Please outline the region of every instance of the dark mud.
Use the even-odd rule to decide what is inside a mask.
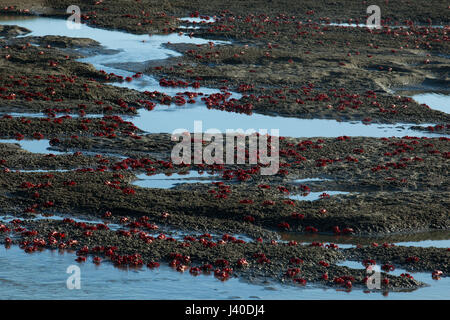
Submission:
[[[150,33],[162,32],[178,25],[176,18],[186,17],[193,13],[209,16],[231,14],[244,17],[253,16],[267,17],[273,19],[278,16],[289,18],[294,17],[301,20],[343,22],[353,22],[365,23],[367,4],[356,0],[330,1],[321,1],[307,0],[300,2],[286,0],[267,3],[263,0],[256,0],[244,2],[237,0],[227,2],[226,9],[221,1],[169,1],[144,0],[137,2],[130,2],[126,0],[118,0],[112,5],[108,2],[96,4],[90,1],[80,1],[79,5],[84,16],[83,20],[88,23],[100,27],[114,29],[122,29],[135,33]],[[411,21],[423,24],[439,24],[448,22],[447,11],[447,3],[437,0],[430,1],[399,2],[373,1],[372,4],[380,5],[383,22],[393,24],[397,22]],[[36,13],[67,17],[66,8],[73,4],[68,0],[61,1],[49,0],[32,1],[26,0],[12,4],[7,0],[0,3],[9,8],[3,11],[9,14],[27,14]]]
[[[80,136],[92,135],[103,136],[113,138],[117,135],[129,135],[134,136],[141,131],[130,122],[125,121],[119,116],[108,116],[90,119],[74,118],[67,116],[37,118],[23,117],[18,118],[16,117],[9,118],[8,116],[0,118],[0,138],[11,138],[20,140],[24,138],[32,139],[53,138],[58,139],[64,137],[76,139]]]
[[[448,171],[448,160],[445,156],[449,141],[442,139],[400,139],[350,138],[346,140],[330,138],[315,141],[300,139],[284,139],[280,145],[281,160],[282,168],[276,176],[262,176],[253,166],[245,171],[237,165],[230,166],[174,165],[167,160],[174,144],[167,135],[148,135],[138,139],[123,137],[113,138],[83,138],[63,140],[53,146],[59,150],[82,150],[96,153],[101,151],[114,154],[123,154],[132,158],[118,162],[106,163],[103,169],[116,171],[131,168],[138,172],[146,172],[150,175],[163,172],[167,174],[192,170],[204,170],[217,175],[223,179],[223,184],[191,184],[168,190],[135,187],[130,185],[131,179],[125,179],[113,188],[105,183],[111,179],[109,172],[92,175],[87,179],[80,175],[69,177],[78,183],[76,188],[69,188],[45,190],[46,199],[58,199],[54,205],[65,212],[76,206],[80,210],[99,212],[106,210],[138,216],[149,214],[157,216],[163,211],[169,211],[180,220],[170,222],[177,225],[205,231],[210,229],[255,235],[278,230],[295,232],[312,230],[311,226],[321,233],[333,233],[336,227],[341,230],[347,229],[356,234],[386,234],[448,229],[450,222],[448,212],[448,181],[442,173]],[[351,195],[325,196],[319,201],[304,201],[290,200],[287,195],[329,190],[352,191]],[[292,180],[319,177],[331,180],[301,184]],[[283,147],[298,151],[303,148],[301,162]],[[97,197],[87,199],[85,195],[86,190],[91,190]],[[133,189],[133,194],[123,193],[128,189]],[[399,147],[405,148],[405,152],[398,152]],[[437,154],[429,150],[441,150]],[[62,177],[68,178],[66,172]],[[349,156],[342,158],[348,152]]]
[[[449,186],[444,172],[448,171],[449,138],[417,138],[413,137],[395,138],[377,138],[349,137],[342,136],[337,138],[320,138],[304,139],[281,137],[279,144],[279,152],[281,172],[274,176],[265,176],[258,174],[251,174],[245,181],[252,183],[260,183],[266,180],[284,183],[292,183],[293,179],[320,178],[327,181],[311,181],[318,191],[322,190],[365,191],[397,191],[408,190],[423,191],[432,190],[449,191]],[[144,157],[150,154],[164,160],[170,160],[171,152],[177,142],[171,141],[170,135],[166,134],[141,135],[141,139],[130,139],[126,137],[120,137],[116,139],[94,138],[85,138],[62,140],[54,147],[58,150],[74,150],[79,149],[98,152],[102,151],[115,153],[119,152],[131,157]],[[220,170],[242,168],[249,169],[255,166],[249,165],[247,157],[245,165],[205,166],[206,169],[222,168]],[[239,180],[236,174],[231,181]],[[202,148],[206,148],[209,144],[205,142]],[[224,146],[228,143],[224,137]],[[193,164],[193,168],[200,168]]]
[[[7,38],[11,37],[15,37],[17,36],[26,34],[31,32],[31,31],[25,28],[20,27],[16,26],[11,26],[5,25],[7,26],[1,25],[0,28],[0,36]]]

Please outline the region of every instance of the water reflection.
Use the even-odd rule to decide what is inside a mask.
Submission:
[[[279,233],[282,239],[287,241],[294,240],[300,242],[307,242],[305,243],[318,242],[335,243],[344,247],[353,246],[359,244],[364,245],[368,245],[375,242],[380,244],[386,242],[404,246],[427,247],[450,248],[450,231],[434,231],[432,232],[423,232],[412,234],[404,234],[375,237],[362,237],[347,235],[337,235],[315,234],[291,233],[281,232]]]

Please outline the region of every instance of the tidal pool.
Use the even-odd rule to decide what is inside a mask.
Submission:
[[[21,146],[21,148],[32,153],[49,154],[49,153],[57,155],[65,154],[65,152],[62,152],[50,150],[47,149],[50,147],[48,139],[34,140],[26,140],[4,139],[0,139],[0,143],[4,143],[17,144]]]
[[[106,48],[112,50],[116,50],[120,52],[114,54],[98,55],[92,58],[89,62],[97,62],[104,64],[115,62],[141,62],[151,60],[164,59],[173,56],[179,56],[181,54],[161,46],[166,43],[182,43],[205,44],[211,41],[203,39],[181,35],[177,33],[166,35],[137,35],[120,31],[94,28],[82,23],[80,29],[72,29],[68,28],[65,19],[61,19],[42,17],[35,17],[28,19],[4,19],[0,18],[0,23],[7,25],[18,25],[33,31],[25,36],[44,36],[48,35],[72,37],[75,38],[89,38],[98,42]],[[226,43],[222,41],[215,41],[215,43]]]
[[[429,93],[425,93],[414,95],[411,97],[415,100],[420,103],[426,104],[432,109],[438,110],[446,113],[450,113],[450,95],[435,93],[431,92]]]
[[[326,201],[329,195],[331,197],[335,195],[344,194],[349,194],[349,192],[335,191],[322,191],[320,192],[312,192],[301,194],[293,194],[289,195],[289,198],[294,200],[303,201],[312,201],[321,200]]]
[[[216,175],[211,175],[206,173],[202,174],[196,171],[191,171],[186,174],[174,174],[170,175],[162,174],[149,175],[145,174],[146,173],[137,175],[138,180],[134,181],[133,185],[146,188],[158,188],[167,189],[175,187],[177,184],[190,183],[210,183],[221,179]]]
[[[294,233],[280,232],[279,234],[282,240],[287,241],[294,240],[300,243],[309,244],[313,242],[330,243],[338,244],[340,248],[345,248],[354,247],[359,244],[362,245],[370,245],[373,243],[383,244],[384,242],[393,244],[400,246],[425,247],[450,248],[450,231],[433,231],[411,234],[395,234],[375,237],[371,236],[363,236],[341,235],[326,234]]]

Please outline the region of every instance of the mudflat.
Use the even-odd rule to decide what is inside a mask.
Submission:
[[[404,87],[430,87],[446,92],[449,82],[448,7],[441,1],[416,1],[412,3],[382,4],[383,29],[339,27],[329,22],[365,23],[367,8],[358,1],[323,2],[311,1],[230,1],[225,10],[221,1],[117,1],[81,2],[82,21],[90,26],[139,34],[166,34],[180,32],[203,38],[229,41],[220,45],[168,44],[164,46],[183,54],[179,57],[139,63],[116,62],[113,67],[133,72],[136,76],[127,78],[102,71],[77,59],[106,51],[93,39],[58,36],[26,36],[32,31],[19,26],[0,26],[0,139],[17,139],[17,144],[0,142],[0,214],[13,215],[18,219],[0,224],[0,243],[22,246],[28,253],[45,248],[72,249],[81,257],[95,255],[118,266],[156,267],[158,263],[167,263],[179,271],[211,272],[222,281],[234,276],[256,282],[263,279],[303,285],[306,281],[328,286],[365,288],[366,272],[337,265],[346,260],[397,266],[413,271],[449,273],[450,250],[395,246],[396,239],[432,231],[448,232],[450,226],[449,203],[449,114],[421,104],[397,92]],[[132,123],[141,109],[153,110],[162,104],[181,109],[191,99],[205,104],[204,108],[251,115],[260,114],[297,118],[360,121],[366,124],[413,123],[417,134],[433,131],[434,137],[350,137],[280,138],[280,170],[273,176],[260,175],[261,165],[172,164],[171,153],[175,144],[167,131],[150,135]],[[0,0],[2,16],[27,18],[37,14],[66,19],[69,1],[15,1],[13,5]],[[169,189],[136,187],[137,175],[185,174],[191,171],[210,173],[216,181],[179,184]],[[154,76],[163,87],[179,87],[181,94],[171,95],[160,92],[142,92],[113,84],[133,81],[143,75]],[[361,238],[361,244],[345,250],[332,243],[313,242],[305,245],[293,240],[298,234],[317,234]],[[394,276],[383,272],[385,290],[413,289],[425,285],[407,276]],[[28,152],[20,147],[21,140],[49,140],[50,154]],[[199,96],[189,92],[203,87],[216,88],[221,94]],[[184,22],[179,18],[204,16],[203,23]],[[302,196],[318,192],[322,194],[312,201],[302,200]],[[241,99],[226,99],[229,91],[241,93]],[[77,223],[79,217],[95,219],[98,223]],[[381,238],[378,245],[364,240],[368,236]],[[54,221],[53,216],[63,216],[66,220]],[[344,194],[329,195],[335,190]]]

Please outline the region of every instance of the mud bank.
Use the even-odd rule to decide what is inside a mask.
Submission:
[[[393,94],[391,88],[427,83],[434,80],[434,85],[448,86],[448,60],[434,55],[430,60],[425,49],[399,49],[393,45],[398,44],[397,39],[388,38],[391,43],[382,43],[383,38],[368,40],[364,30],[342,30],[338,28],[331,28],[325,32],[330,36],[318,44],[315,36],[310,43],[303,39],[287,44],[274,44],[259,40],[256,44],[246,41],[238,44],[223,46],[205,45],[201,46],[171,45],[167,46],[186,54],[181,58],[174,59],[171,64],[147,68],[144,72],[169,80],[179,79],[199,83],[203,86],[213,87],[240,92],[245,96],[241,100],[221,103],[214,103],[209,107],[232,112],[259,113],[304,118],[338,119],[344,121],[357,120],[369,123],[374,122],[388,123],[401,122],[412,122],[419,123],[430,122],[445,124],[449,122],[449,115],[436,110],[432,110],[408,97]],[[340,39],[340,43],[334,43],[336,49],[331,52],[324,42],[333,42],[329,39]],[[314,26],[308,26],[307,30],[314,30]],[[448,52],[448,47],[440,49]],[[206,34],[195,34],[202,37]]]
[[[101,49],[95,41],[88,39],[78,39],[52,36],[54,37],[29,37],[7,40],[0,40],[3,44],[0,49],[0,67],[2,74],[0,81],[2,104],[2,112],[43,112],[50,113],[63,112],[67,113],[122,114],[136,114],[136,107],[141,106],[136,100],[142,100],[144,95],[136,91],[113,86],[105,83],[107,81],[125,81],[119,77],[96,70],[92,65],[75,61],[84,56],[73,49],[91,47]]]
[[[83,138],[62,140],[54,145],[60,149],[82,150],[94,153],[102,151],[114,154],[123,154],[132,158],[116,161],[99,158],[97,167],[85,172],[55,174],[53,182],[62,187],[42,189],[39,202],[53,201],[55,208],[67,212],[74,209],[98,214],[105,210],[132,216],[150,215],[157,217],[164,211],[172,212],[171,223],[178,227],[204,231],[219,230],[258,236],[276,231],[309,232],[321,232],[325,233],[342,232],[364,235],[448,229],[450,221],[448,217],[448,188],[446,180],[442,173],[447,171],[448,159],[442,155],[448,143],[445,139],[384,139],[364,138],[303,140],[287,139],[282,141],[280,150],[282,167],[276,176],[262,176],[257,166],[248,166],[244,170],[242,166],[216,165],[175,165],[167,159],[173,144],[168,135],[149,135],[137,140],[130,138]],[[130,170],[149,174],[186,172],[190,170],[214,172],[224,182],[207,184],[201,183],[186,185],[168,190],[136,187],[132,185],[134,175]],[[34,174],[16,177],[4,172],[3,179],[10,182],[8,188],[24,199],[31,197],[26,203],[34,204],[33,194],[36,183]],[[288,199],[290,194],[306,194],[312,191],[323,191],[327,190],[353,191],[348,195],[329,196],[325,191],[318,201],[301,201]],[[291,161],[292,152],[287,152],[282,148],[304,148],[301,161]],[[296,183],[294,179],[320,177],[323,181]],[[337,158],[348,152],[355,154],[340,162]],[[16,168],[20,166],[6,157],[4,162]],[[31,188],[19,189],[24,182],[32,182]],[[64,181],[73,181],[77,185],[64,187]],[[401,145],[407,148],[408,152],[396,152]],[[429,152],[431,146],[440,149],[439,153]],[[86,197],[86,192],[92,192],[96,197]]]
[[[192,1],[188,3],[181,1],[165,1],[145,0],[137,2],[131,2],[124,0],[119,0],[112,4],[104,0],[97,4],[87,1],[83,1],[79,4],[86,22],[103,28],[122,29],[135,33],[164,32],[164,30],[178,25],[176,17],[180,18],[188,16],[192,13],[211,16],[229,13],[245,16],[249,15],[275,17],[280,16],[289,17],[293,16],[300,19],[318,21],[346,21],[364,23],[367,17],[366,10],[368,5],[355,0],[347,0],[339,2],[319,2],[311,0],[297,2],[289,0],[279,1],[268,6],[266,2],[261,0],[244,2],[236,0],[227,3],[227,8],[223,8],[223,3],[219,1]],[[447,23],[448,19],[446,15],[447,5],[439,0],[432,1],[417,1],[409,3],[397,3],[381,1],[373,1],[382,8],[382,21],[391,23],[408,20],[425,24],[433,23],[434,24]],[[55,1],[51,0],[31,1],[19,1],[13,4],[8,1],[2,0],[2,6],[8,6],[7,13],[12,14],[20,14],[39,13],[67,17],[66,8],[71,5],[70,1]]]
[[[353,287],[364,288],[367,278],[365,270],[352,269],[335,265],[343,256],[341,252],[332,248],[278,243],[262,243],[258,242],[242,243],[236,242],[230,235],[216,242],[210,240],[209,236],[189,237],[182,241],[178,241],[160,234],[154,237],[139,231],[139,222],[131,222],[134,231],[130,231],[124,226],[121,230],[112,231],[104,224],[91,225],[84,223],[77,223],[68,219],[60,222],[42,221],[37,222],[16,220],[10,227],[19,226],[25,229],[13,243],[20,242],[23,248],[31,253],[46,248],[58,248],[76,251],[81,260],[88,255],[96,256],[97,263],[110,261],[119,267],[138,267],[148,264],[149,267],[157,267],[156,263],[167,263],[180,272],[188,271],[195,274],[213,272],[218,279],[224,281],[231,277],[239,276],[254,283],[263,279],[274,279],[287,283],[303,285],[309,282],[319,283],[326,286],[343,287],[349,290]],[[413,278],[394,276],[383,273],[383,290],[410,290],[424,285]],[[52,244],[46,245],[47,240],[35,242],[37,236],[48,236]],[[60,239],[61,234],[64,234],[64,240]],[[35,237],[27,236],[31,232]],[[33,243],[41,242],[33,247]]]
[[[285,183],[298,179],[313,178],[321,178],[328,181],[313,182],[319,190],[329,187],[350,191],[363,190],[369,191],[434,190],[448,191],[448,182],[443,174],[448,168],[448,138],[419,138],[415,137],[393,138],[370,138],[341,136],[336,138],[318,138],[306,139],[283,137],[279,140],[280,171],[276,175],[270,176],[261,175],[257,170],[243,180],[252,183],[260,183],[266,181]],[[141,139],[131,139],[125,136],[114,139],[99,137],[95,138],[63,139],[53,147],[59,151],[80,149],[85,151],[120,153],[126,156],[135,157],[155,156],[160,160],[170,161],[172,150],[179,141],[172,141],[169,134],[140,135]],[[192,168],[217,171],[242,169],[249,170],[256,166],[249,164],[248,154],[244,165],[207,165],[197,166],[192,163]],[[212,146],[211,142],[204,141],[203,150]],[[239,181],[237,173],[228,180]],[[191,153],[193,158],[195,150],[193,143]],[[227,143],[226,137],[223,137],[224,147]],[[189,169],[190,165],[184,165],[185,170]],[[248,137],[245,146],[248,151]],[[224,163],[226,158],[224,151]]]

